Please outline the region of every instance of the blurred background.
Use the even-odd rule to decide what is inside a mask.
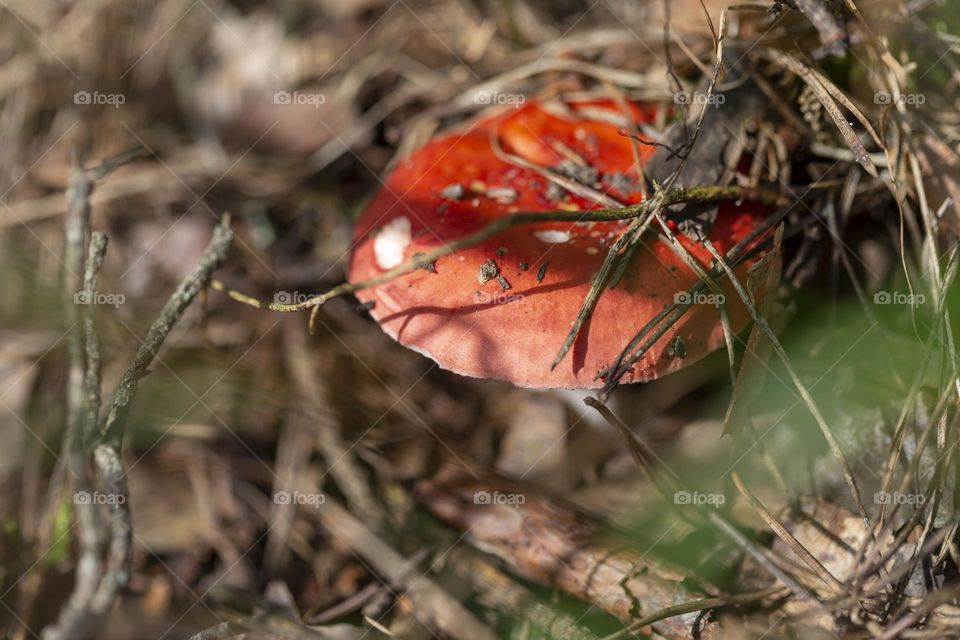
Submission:
[[[142,153],[95,184],[90,225],[110,237],[99,289],[112,297],[99,307],[106,404],[168,295],[198,262],[218,222],[229,212],[237,236],[218,279],[264,300],[282,302],[324,291],[344,280],[353,222],[395,159],[488,106],[479,87],[529,95],[620,91],[632,99],[669,103],[676,88],[662,60],[690,87],[712,66],[722,2],[670,2],[668,34],[663,4],[638,0],[397,0],[283,1],[0,0],[0,572],[0,626],[9,638],[35,638],[57,618],[77,578],[76,523],[62,468],[69,325],[63,303],[64,217],[72,151],[88,166],[137,146]],[[588,541],[613,536],[639,553],[702,570],[706,582],[761,588],[770,584],[725,558],[744,552],[664,509],[619,432],[573,394],[526,391],[501,382],[460,378],[388,339],[349,295],[323,306],[314,336],[304,315],[254,309],[207,290],[185,313],[139,386],[123,448],[134,537],[130,578],[95,638],[182,638],[231,622],[250,637],[449,637],[433,623],[453,601],[501,637],[588,638],[626,630],[624,619],[478,554],[460,530],[431,514],[451,489],[419,486],[451,460],[494,473],[490,492],[509,477],[532,504],[543,496],[590,518]],[[926,103],[909,107],[917,138],[889,148],[909,148],[944,236],[931,235],[916,201],[917,182],[901,183],[904,210],[890,187],[898,161],[871,146],[884,175],[875,181],[862,173],[820,105],[786,79],[778,88],[804,129],[795,157],[795,183],[821,182],[811,204],[826,222],[807,225],[785,246],[787,269],[775,319],[793,371],[773,357],[750,376],[750,423],[765,444],[722,436],[732,385],[723,352],[663,380],[623,390],[610,405],[671,476],[715,499],[701,508],[731,514],[761,547],[771,543],[764,521],[734,487],[733,470],[775,510],[804,498],[853,509],[834,458],[790,379],[796,372],[837,434],[871,507],[898,424],[919,435],[932,415],[943,420],[938,460],[953,441],[954,400],[937,414],[957,356],[944,315],[956,301],[949,272],[960,190],[957,17],[944,1],[860,3]],[[786,2],[779,13],[730,14],[727,45],[817,48],[817,30]],[[822,71],[886,133],[872,78],[884,72],[854,37],[844,55],[817,59]],[[910,294],[914,285],[937,305],[876,304],[876,293]],[[568,617],[563,632],[543,628],[532,602]],[[302,489],[341,510],[276,499]],[[358,524],[396,555],[353,544]],[[930,285],[923,252],[934,252],[947,275]],[[771,629],[765,614],[738,627],[745,638]],[[428,583],[449,594],[430,610],[418,589]],[[398,558],[410,563],[416,583],[387,569]],[[953,525],[952,496],[949,513],[930,517],[931,528]],[[912,481],[930,481],[938,461],[930,459]],[[831,211],[840,212],[841,227],[830,230]],[[527,604],[508,607],[504,593]]]

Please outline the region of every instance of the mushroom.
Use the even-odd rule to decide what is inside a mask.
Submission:
[[[404,345],[436,361],[443,368],[465,376],[506,380],[520,387],[584,389],[603,385],[597,374],[609,366],[641,327],[700,280],[665,240],[647,235],[615,287],[606,287],[565,359],[551,366],[610,247],[628,225],[626,221],[597,222],[548,222],[513,226],[481,242],[440,258],[427,269],[419,269],[356,293],[386,333]],[[643,196],[634,142],[621,133],[625,114],[614,101],[527,101],[523,106],[483,114],[465,128],[439,135],[398,163],[357,221],[348,280],[355,283],[378,276],[417,255],[439,248],[517,211],[588,210],[615,203],[638,203]],[[689,365],[725,344],[719,310],[705,298],[671,327],[621,381],[647,381]],[[763,220],[763,206],[724,201],[706,235],[722,254],[750,235]],[[725,283],[727,306],[734,331],[742,330],[750,319],[731,285]],[[699,240],[677,233],[678,241],[708,270],[712,255]],[[651,120],[655,107],[632,103],[630,117],[639,122]],[[734,269],[743,282],[758,255]],[[653,153],[651,146],[639,147],[641,163]]]

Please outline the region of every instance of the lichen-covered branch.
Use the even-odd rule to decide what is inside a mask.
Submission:
[[[645,218],[654,210],[679,204],[705,203],[744,199],[756,200],[772,203],[780,202],[779,194],[764,190],[731,185],[727,186],[707,186],[676,188],[663,193],[661,197],[622,207],[584,211],[538,211],[518,212],[509,216],[500,217],[474,232],[445,244],[441,247],[421,254],[373,278],[355,283],[345,283],[337,286],[324,293],[295,304],[269,303],[232,289],[218,281],[212,282],[212,288],[223,292],[237,301],[259,308],[283,312],[297,312],[317,307],[336,297],[349,294],[388,282],[397,277],[421,268],[461,249],[475,245],[514,226],[547,222],[604,222]]]

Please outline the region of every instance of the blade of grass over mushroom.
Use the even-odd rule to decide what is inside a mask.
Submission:
[[[435,249],[424,253],[376,276],[360,282],[341,284],[324,293],[309,298],[303,302],[290,304],[263,301],[238,291],[217,280],[211,281],[211,287],[249,306],[283,312],[298,312],[321,305],[333,298],[349,294],[391,281],[397,277],[421,268],[460,249],[472,246],[517,225],[551,222],[580,222],[628,220],[647,215],[657,204],[652,201],[645,201],[637,204],[614,208],[583,211],[542,211],[520,212],[495,219],[482,228]],[[745,199],[771,203],[781,202],[779,194],[763,189],[752,189],[730,185],[678,188],[665,192],[660,207],[689,203],[706,203]]]
[[[734,332],[731,323],[729,312],[725,301],[718,304],[718,310],[723,331],[726,350],[727,351],[728,367],[732,385],[735,385],[737,380],[737,362],[736,351],[734,341]]]
[[[597,377],[604,377],[606,381],[600,395],[601,399],[607,398],[622,378],[667,331],[693,306],[689,303],[673,301],[667,305],[644,325],[623,348],[613,364],[605,371],[599,372]],[[736,265],[765,249],[765,243],[750,248],[752,244],[770,232],[789,212],[789,208],[784,208],[749,233],[746,237],[731,248],[728,257],[732,264]],[[705,290],[708,285],[701,279],[689,291],[689,299]],[[712,279],[725,274],[721,266],[717,265],[708,270]]]
[[[724,435],[735,435],[739,432],[734,425],[743,423],[750,431],[754,444],[760,448],[760,452],[779,488],[783,489],[786,485],[756,434],[746,408],[762,393],[761,389],[769,370],[767,365],[770,349],[769,342],[759,327],[753,326],[750,331],[739,368],[736,373],[724,419]],[[771,250],[762,261],[766,261],[763,288],[769,293],[765,297],[760,309],[760,313],[769,314],[774,310],[777,288],[781,283],[782,269],[782,241],[785,228],[781,225],[776,230]],[[784,496],[789,492],[783,490]]]
[[[666,223],[663,218],[658,212],[654,212],[654,217],[660,226],[662,231],[661,237],[666,238],[669,246],[686,264],[711,291],[715,293],[722,293],[722,290],[710,275],[683,244],[679,242],[676,236]]]
[[[619,202],[615,199],[583,184],[549,169],[540,166],[517,155],[506,152],[502,147],[496,129],[491,129],[489,136],[490,145],[494,155],[508,163],[536,172],[551,182],[585,199],[591,200],[604,207],[609,208],[623,207],[623,203]]]
[[[598,373],[597,377],[607,379],[600,397],[606,399],[619,383],[620,379],[689,309],[692,305],[675,302],[667,305],[640,329],[622,350],[612,366]],[[731,249],[727,256],[730,264],[736,266],[768,249],[773,239],[757,240],[767,233],[787,215],[788,210],[784,210],[770,218],[747,237]],[[702,293],[708,286],[704,281],[700,281],[688,290],[688,297],[692,298],[696,294]],[[710,278],[719,278],[725,275],[724,270],[719,264],[709,270]],[[789,237],[801,229],[803,225],[789,228],[783,237]],[[754,247],[747,249],[752,242],[759,242]]]
[[[551,365],[551,369],[555,368],[563,359],[572,347],[584,324],[590,317],[597,302],[603,290],[608,278],[624,248],[633,242],[640,243],[640,237],[651,221],[652,217],[636,218],[608,251],[600,270],[594,277],[589,291],[586,296],[579,312],[568,334],[553,361]]]

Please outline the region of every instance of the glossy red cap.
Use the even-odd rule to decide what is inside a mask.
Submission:
[[[357,293],[360,301],[373,304],[370,313],[388,334],[406,346],[436,361],[441,367],[462,375],[505,380],[523,387],[589,388],[603,385],[597,373],[611,364],[637,331],[668,304],[695,285],[699,279],[667,245],[649,234],[615,289],[606,288],[569,354],[551,371],[551,365],[610,246],[628,222],[520,224],[481,243],[437,260],[435,264]],[[641,196],[632,140],[621,134],[626,118],[614,102],[604,100],[585,102],[534,102],[482,116],[461,130],[440,135],[398,163],[357,223],[348,280],[360,282],[479,229],[497,217],[520,211],[594,209],[600,206],[553,184],[535,170],[498,157],[490,143],[494,134],[503,150],[541,167],[555,169],[624,203],[640,202]],[[647,381],[689,365],[724,344],[719,312],[712,304],[696,304],[649,352],[621,382]],[[723,203],[708,236],[723,254],[762,222],[761,208]],[[749,319],[732,288],[725,295],[734,330],[741,330]],[[699,243],[680,238],[692,255],[708,268],[711,254]],[[637,122],[652,117],[653,108],[634,104],[632,116]],[[751,261],[736,269],[743,281]],[[644,160],[653,148],[640,146]]]

